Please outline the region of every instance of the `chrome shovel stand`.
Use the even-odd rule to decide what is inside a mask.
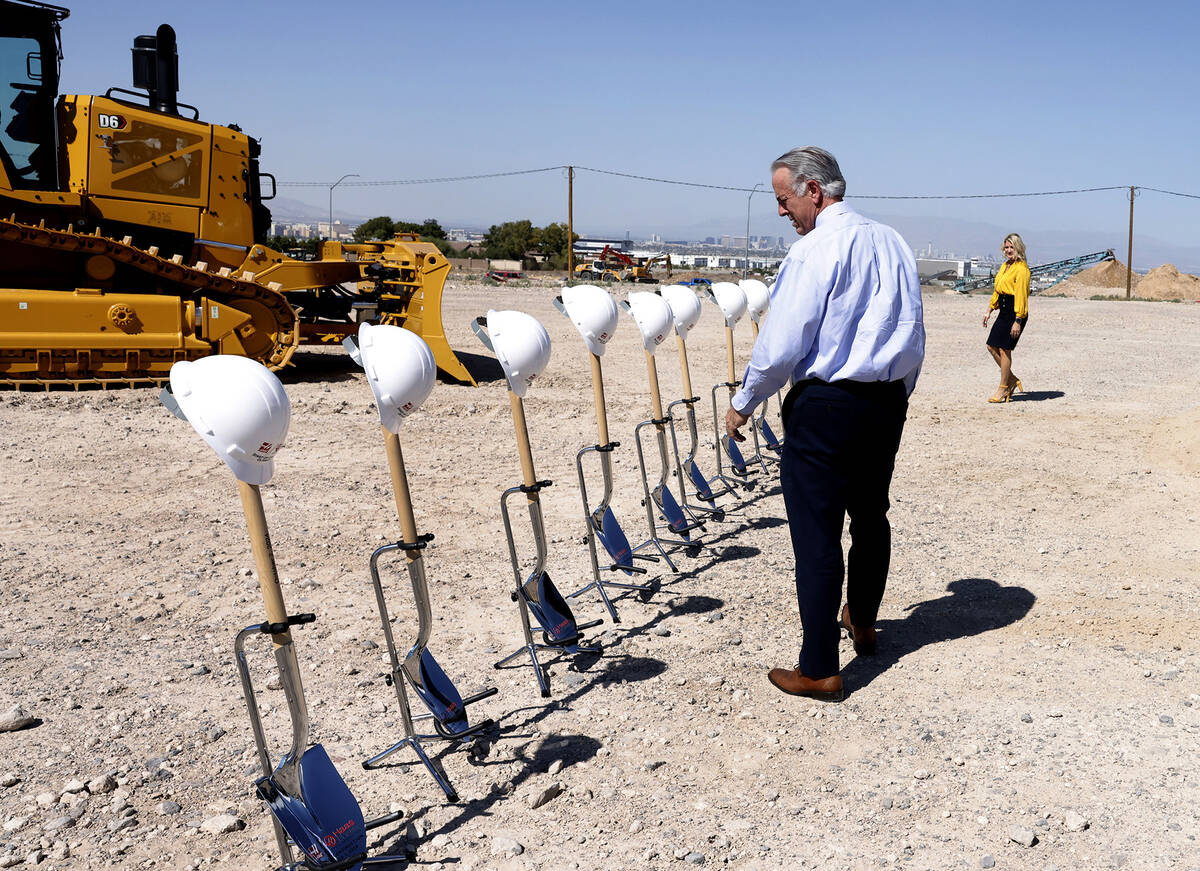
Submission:
[[[593,579],[585,586],[569,594],[567,598],[574,598],[594,588],[598,592],[614,623],[620,623],[617,611],[605,588],[609,587],[649,593],[653,588],[648,586],[604,579],[600,572],[625,572],[629,574],[646,574],[646,569],[640,567],[615,563],[601,568],[599,562],[595,528],[597,515],[603,520],[608,508],[612,493],[611,452],[621,443],[609,442],[608,444],[587,446],[577,453],[576,460],[578,479],[584,509],[586,534]],[[599,505],[592,509],[589,504],[583,467],[583,459],[586,454],[595,452],[599,455],[604,485],[604,495]],[[658,557],[636,554],[632,548],[629,553],[630,558],[658,562]]]
[[[751,429],[755,447],[755,453],[753,459],[757,459],[764,471],[768,471],[767,460],[777,464],[780,460],[781,444],[770,428],[766,420],[769,398],[761,403],[758,413],[752,416]],[[768,438],[768,431],[772,434],[774,444],[772,444],[772,438]],[[760,435],[762,440],[760,444]]]
[[[711,392],[715,444],[714,445],[717,470],[711,481],[719,481],[727,487],[732,493],[738,485],[736,481],[724,474],[723,455],[727,448],[722,440],[723,416],[719,415],[718,408],[717,395],[720,390],[726,390],[730,396],[741,384],[741,380],[734,380],[726,382],[715,384]],[[739,474],[731,466],[730,473],[744,480],[751,474],[747,464],[745,475]],[[758,451],[758,439],[756,427],[750,427],[756,451]]]
[[[314,613],[288,615],[286,623],[276,624],[265,622],[248,626],[237,633],[234,644],[234,656],[249,717],[257,754],[264,778],[271,776],[274,771],[262,724],[261,717],[245,653],[245,643],[250,637],[272,636],[294,627],[311,623],[316,619]],[[300,742],[299,751],[307,741],[309,727],[306,707],[302,696],[288,678],[289,670],[281,667],[279,673],[292,717],[293,743]],[[303,851],[286,834],[278,819],[272,813],[271,818],[281,861],[277,871],[297,871],[313,867],[302,860],[296,861],[293,849],[303,855]],[[372,858],[355,858],[351,863],[366,866],[383,866],[401,864],[405,862],[404,856],[383,856]],[[399,821],[404,813],[399,811],[366,821],[363,826],[368,830]],[[344,867],[339,863],[328,868]],[[280,653],[276,650],[276,660],[280,660]],[[284,655],[291,656],[290,648]]]
[[[695,499],[711,502],[706,506],[689,501],[686,472],[694,467],[695,454],[698,448],[698,430],[695,413],[695,405],[701,397],[689,397],[671,402],[666,409],[671,422],[670,430],[677,475],[680,481],[681,506],[693,520],[697,520],[696,512],[709,515],[724,516],[724,510],[716,505],[717,498],[732,491],[727,485],[714,489],[710,488],[712,481],[724,482],[716,477],[710,481],[704,479],[709,488],[710,495],[706,500],[697,489]],[[673,410],[678,406],[684,406],[689,437],[689,447],[686,456],[681,457],[675,424]],[[696,472],[702,479],[702,474],[697,468]]]
[[[531,624],[530,609],[526,599],[526,584],[536,585],[544,572],[546,549],[545,534],[540,505],[535,496],[542,490],[552,485],[550,480],[542,480],[530,485],[518,485],[505,490],[501,497],[501,510],[516,587],[511,597],[518,606],[525,642],[523,646],[494,664],[497,669],[505,667],[508,663],[524,654],[529,656],[543,699],[550,696],[549,678],[537,657],[538,650],[577,652],[597,650],[579,644],[581,631],[602,624],[602,619],[576,625],[576,631],[572,636],[552,641],[549,634],[551,627]],[[508,506],[508,499],[517,493],[535,497],[528,502],[537,554],[535,566],[526,583],[522,583],[519,564]],[[543,633],[543,643],[537,643],[532,635],[536,631]]]
[[[424,750],[423,741],[443,741],[468,745],[481,733],[494,725],[494,720],[485,719],[460,733],[453,733],[447,730],[432,712],[412,716],[405,684],[406,680],[421,681],[419,665],[431,632],[431,607],[422,560],[409,561],[408,567],[418,614],[418,638],[405,660],[417,674],[412,674],[399,660],[391,626],[391,622],[378,569],[378,561],[384,554],[397,551],[413,552],[424,549],[435,536],[425,533],[415,542],[399,542],[381,546],[371,554],[370,571],[379,614],[388,652],[391,670],[384,680],[394,687],[405,736],[383,751],[364,761],[361,766],[368,770],[377,768],[384,759],[406,747],[411,747],[452,804],[458,802],[458,796],[441,767]],[[463,708],[496,694],[498,690],[492,687],[461,700]],[[418,734],[414,727],[414,721],[432,719],[435,734]]]
[[[636,425],[634,433],[639,465],[643,486],[649,536],[647,540],[632,549],[634,554],[643,549],[653,546],[674,573],[679,571],[663,545],[680,547],[696,547],[700,544],[689,540],[666,538],[659,535],[655,510],[656,504],[653,494],[667,489],[669,469],[663,428],[670,424],[673,432],[673,419],[669,413],[662,418],[645,420]],[[658,484],[652,489],[649,484],[649,478],[641,436],[644,428],[653,426],[657,429],[655,433],[661,465]],[[683,527],[676,529],[668,523],[667,529],[678,535],[686,534],[694,529],[703,529],[705,523],[692,517]]]

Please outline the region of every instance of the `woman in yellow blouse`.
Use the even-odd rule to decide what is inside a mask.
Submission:
[[[987,326],[992,310],[998,310],[999,314],[989,334],[987,341],[988,350],[1000,369],[1000,384],[996,392],[988,401],[993,403],[1008,402],[1014,392],[1025,392],[1022,383],[1012,372],[1012,351],[1015,347],[1027,321],[1030,275],[1024,242],[1018,234],[1012,233],[1005,237],[1002,249],[1006,260],[995,278],[995,287],[988,309],[983,318],[983,326]]]

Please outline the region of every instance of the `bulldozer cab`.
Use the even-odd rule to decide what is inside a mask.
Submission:
[[[68,15],[66,9],[42,4],[34,5],[4,1],[0,3],[0,164],[10,189],[59,190],[57,128],[55,117],[60,62],[59,22]]]

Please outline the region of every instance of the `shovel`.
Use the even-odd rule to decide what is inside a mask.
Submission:
[[[766,449],[777,453],[781,452],[781,443],[770,426],[766,418],[767,408],[767,402],[764,400],[758,413],[754,418],[754,423],[757,430],[762,435]],[[756,343],[759,333],[759,318],[752,318],[752,340]]]
[[[493,688],[464,700],[427,647],[432,627],[431,607],[422,551],[432,535],[418,535],[404,461],[398,434],[382,427],[403,541],[397,546],[404,551],[418,613],[418,635],[401,666],[405,676],[433,716],[435,728],[443,738],[454,739],[477,733],[493,724],[491,720],[486,720],[472,727],[467,719],[466,706],[475,701],[496,694],[497,690]],[[385,631],[390,637],[390,621],[384,620]]]
[[[316,618],[311,614],[288,616],[279,584],[258,482],[266,482],[273,472],[272,458],[286,432],[291,410],[281,384],[260,364],[245,358],[213,357],[190,363],[176,363],[170,387],[163,390],[161,400],[177,416],[190,422],[235,473],[268,621],[242,630],[235,639],[235,656],[264,776],[256,781],[256,794],[267,803],[273,815],[277,842],[284,862],[291,863],[289,839],[304,852],[306,867],[357,871],[366,861],[366,829],[399,819],[400,813],[366,822],[359,805],[321,745],[308,746],[310,723],[290,627],[311,623]],[[291,747],[272,771],[243,649],[246,638],[256,634],[271,635],[280,684],[284,692],[292,727]],[[245,446],[262,444],[251,452]],[[390,857],[381,863],[395,863]]]
[[[580,644],[580,633],[603,622],[599,620],[578,624],[570,608],[545,569],[547,550],[543,516],[540,503],[540,491],[552,485],[551,480],[537,480],[522,399],[515,390],[507,359],[495,346],[487,328],[493,315],[504,316],[521,315],[513,312],[489,313],[487,317],[478,317],[472,323],[472,329],[485,347],[497,354],[508,380],[510,406],[522,472],[522,484],[508,489],[501,495],[501,510],[516,587],[513,598],[518,603],[526,642],[524,646],[495,664],[498,669],[524,653],[529,654],[543,698],[550,695],[548,676],[537,661],[538,648],[553,648],[573,654],[587,649]],[[535,565],[523,581],[508,508],[508,499],[517,492],[525,494],[536,550]],[[530,612],[538,623],[537,630],[542,633],[544,645],[534,643],[529,617]],[[544,335],[544,329],[531,318],[522,314],[517,322],[526,319],[533,322]],[[521,375],[531,381],[537,375],[536,366],[534,373]]]
[[[644,350],[652,402],[653,422],[660,459],[660,470],[659,479],[651,491],[651,497],[673,532],[688,541],[690,531],[704,525],[699,522],[690,522],[683,512],[666,483],[669,473],[665,431],[665,423],[658,380],[655,355],[648,350]]]

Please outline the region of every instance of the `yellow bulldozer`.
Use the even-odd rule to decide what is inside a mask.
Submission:
[[[401,325],[424,337],[443,373],[462,382],[476,383],[445,340],[440,300],[450,263],[434,245],[407,233],[386,241],[357,244],[323,243],[317,260],[298,260],[263,245],[271,218],[264,201],[274,196],[275,178],[259,170],[260,144],[235,126],[225,127],[201,121],[197,110],[178,102],[178,55],[174,30],[163,24],[153,36],[136,36],[133,51],[134,91],[111,87],[103,96],[58,95],[61,23],[69,10],[34,0],[0,0],[0,387],[110,385],[162,382],[175,362],[222,352],[249,356],[276,370],[286,365],[300,343],[338,341],[364,320]]]

